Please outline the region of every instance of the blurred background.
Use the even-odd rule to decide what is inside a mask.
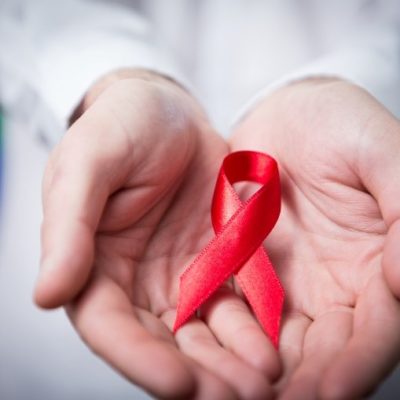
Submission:
[[[149,399],[146,394],[126,381],[89,351],[76,334],[62,310],[47,312],[41,311],[33,305],[31,296],[38,269],[40,244],[41,201],[40,194],[43,171],[50,149],[60,138],[64,129],[63,120],[72,105],[83,92],[88,82],[87,76],[77,83],[76,73],[83,67],[84,53],[79,53],[75,64],[71,63],[70,81],[63,76],[59,76],[48,58],[42,57],[45,31],[39,29],[29,30],[22,22],[26,7],[34,8],[39,2],[44,7],[62,7],[66,13],[69,9],[68,5],[79,1],[63,2],[35,0],[30,1],[10,0],[0,0],[0,104],[2,108],[2,127],[0,135],[0,181],[1,185],[0,198],[0,400],[64,400]],[[371,398],[383,400],[400,398],[400,374],[396,371]],[[200,97],[209,101],[211,113],[218,109],[215,93],[225,89],[216,85],[221,73],[214,74],[215,82],[203,87]],[[216,122],[223,120],[250,93],[255,89],[250,81],[250,88],[240,100],[228,95],[228,104],[214,118]],[[117,8],[116,12],[121,18],[121,34],[133,20],[144,37],[148,28],[135,18],[126,17],[125,8]],[[123,7],[134,4],[140,9],[146,8],[146,1],[125,0],[116,2],[98,1],[109,5],[101,8],[101,16],[115,3]],[[96,73],[100,74],[110,67],[107,56],[100,51],[97,55]],[[183,70],[190,70],[192,66],[190,59],[172,46]],[[71,12],[72,29],[86,23],[85,17]],[[183,10],[196,2],[183,0],[172,2],[177,10]],[[63,53],[62,42],[52,44],[53,60]],[[159,65],[165,65],[165,70],[181,71],[162,57]],[[224,55],[215,54],[214,65],[216,72]],[[210,21],[210,32],[219,32],[218,22]],[[45,84],[41,87],[38,72],[47,72]],[[40,15],[30,20],[30,26],[40,26]],[[161,11],[168,9],[167,2],[150,2],[158,5]],[[290,70],[291,57],[282,58],[286,63],[285,73]],[[393,107],[400,109],[399,92],[397,92],[397,102],[392,100]],[[10,16],[22,24],[10,26]],[[400,6],[398,2],[388,1],[388,15],[393,4]],[[49,21],[55,31],[60,20]],[[58,106],[50,100],[60,98],[60,92],[63,96]],[[273,81],[278,75],[272,70],[269,79]],[[145,64],[151,66],[154,60],[147,58]],[[229,7],[229,3],[220,1],[221,7]],[[82,51],[76,47],[69,47],[68,51]],[[390,68],[381,73],[386,76],[392,72]],[[30,40],[35,41],[35,46],[28,46]],[[198,83],[202,82],[202,76],[197,74]],[[190,37],[181,35],[183,42]],[[92,22],[97,16],[92,14],[90,18]],[[129,57],[121,63],[129,63]],[[230,76],[232,82],[238,77]],[[84,2],[90,8],[90,1]],[[354,5],[361,3],[355,0]]]

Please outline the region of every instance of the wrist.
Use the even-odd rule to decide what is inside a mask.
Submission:
[[[125,68],[110,72],[97,80],[87,91],[69,119],[69,127],[93,104],[104,91],[119,82],[124,81],[132,81],[145,82],[159,87],[170,92],[172,96],[181,97],[184,103],[191,107],[202,120],[207,120],[204,110],[197,101],[186,88],[169,76],[150,70],[135,68]]]
[[[266,146],[285,132],[294,135],[296,131],[306,126],[309,127],[318,125],[318,119],[329,117],[329,113],[335,111],[340,104],[344,104],[344,97],[355,91],[356,86],[339,78],[323,77],[316,77],[295,81],[279,88],[258,102],[255,106],[237,125],[232,133],[231,143],[249,143],[257,150],[266,150]]]
[[[258,102],[254,107],[242,120],[240,125],[246,124],[250,121],[258,120],[268,118],[278,119],[282,122],[287,119],[291,119],[293,114],[302,113],[308,110],[315,112],[315,107],[322,108],[324,101],[336,98],[344,92],[354,91],[355,88],[359,88],[350,82],[334,77],[311,77],[291,82],[284,86],[280,87]]]

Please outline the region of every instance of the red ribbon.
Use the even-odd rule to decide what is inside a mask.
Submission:
[[[279,175],[276,161],[266,154],[250,151],[241,151],[229,154],[224,160],[216,184],[212,205],[212,222],[216,235],[181,276],[179,297],[174,332],[178,330],[209,297],[219,287],[233,274],[252,308],[260,324],[275,346],[278,347],[279,329],[284,297],[284,293],[281,285],[262,243],[274,226],[280,214],[280,190]],[[263,186],[244,203],[240,200],[232,185],[241,181],[254,181]]]

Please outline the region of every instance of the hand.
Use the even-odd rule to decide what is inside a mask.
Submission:
[[[282,399],[355,399],[367,394],[379,384],[400,359],[400,308],[398,300],[400,296],[400,184],[400,126],[397,120],[368,94],[356,86],[337,80],[322,80],[296,83],[277,91],[255,108],[236,129],[231,141],[232,150],[249,149],[264,151],[276,157],[280,166],[283,195],[283,208],[280,220],[266,242],[266,246],[286,291],[286,301],[280,346],[285,371],[279,385]]]
[[[94,87],[82,104],[76,120],[50,158],[44,181],[44,217],[42,233],[42,268],[35,294],[36,302],[43,307],[66,305],[69,316],[82,338],[96,353],[129,379],[160,398],[245,399],[268,398],[273,394],[269,380],[279,375],[279,358],[241,298],[228,286],[220,290],[204,307],[202,319],[194,318],[174,335],[171,331],[175,316],[180,273],[214,235],[210,219],[210,207],[214,184],[221,161],[228,152],[228,146],[210,127],[200,108],[190,95],[174,83],[150,73],[136,73],[124,71],[116,79],[108,77]]]

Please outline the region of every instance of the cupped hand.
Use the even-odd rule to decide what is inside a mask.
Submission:
[[[45,174],[43,195],[44,217],[42,232],[42,267],[35,294],[36,303],[48,308],[66,305],[69,316],[78,332],[91,349],[129,379],[159,398],[249,399],[268,398],[272,395],[270,380],[278,376],[280,366],[278,356],[245,304],[228,284],[209,300],[202,311],[202,319],[195,317],[175,334],[171,332],[176,310],[180,275],[186,266],[214,235],[210,219],[210,208],[213,188],[221,161],[228,151],[228,146],[210,127],[200,108],[190,95],[175,84],[162,77],[131,75],[125,72],[119,79],[106,79],[89,94],[81,116],[76,120],[52,155]]]
[[[286,301],[280,345],[280,353],[283,360],[284,373],[279,385],[281,399],[355,399],[366,395],[378,385],[397,363],[400,356],[400,245],[400,126],[398,121],[371,96],[358,87],[339,80],[321,79],[293,84],[279,90],[257,105],[237,127],[231,140],[232,150],[249,149],[265,151],[276,157],[279,163],[282,182],[283,207],[280,219],[276,227],[267,239],[266,246],[286,290]]]

